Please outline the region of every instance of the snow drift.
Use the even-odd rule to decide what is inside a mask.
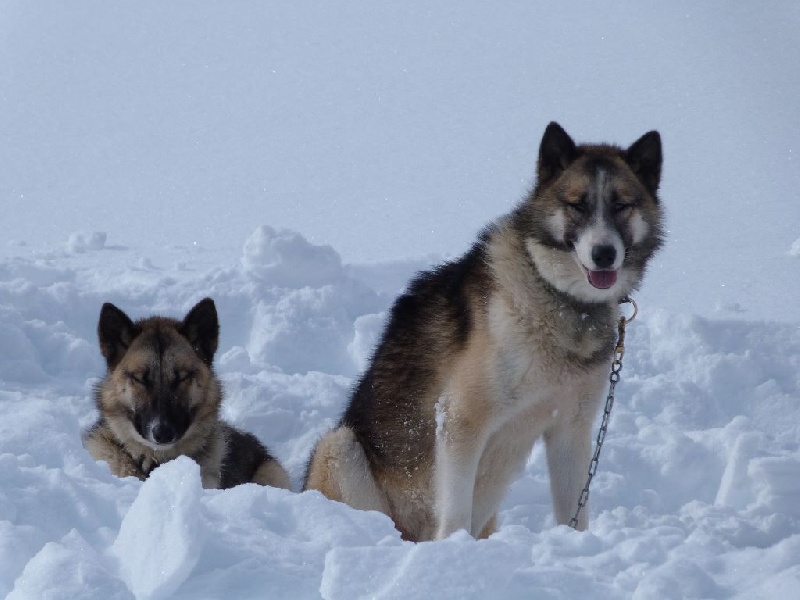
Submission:
[[[258,434],[290,470],[297,490],[311,445],[339,417],[354,379],[381,327],[392,297],[374,290],[346,269],[334,249],[312,245],[298,233],[260,227],[243,243],[239,256],[194,248],[112,250],[106,245],[0,262],[0,328],[3,332],[0,415],[0,592],[12,598],[380,597],[503,598],[791,598],[797,591],[800,549],[800,329],[796,324],[713,320],[646,306],[631,325],[618,401],[592,493],[590,530],[582,534],[553,524],[543,452],[538,445],[502,508],[499,532],[479,543],[461,532],[440,543],[406,544],[384,515],[356,511],[318,495],[247,485],[224,491],[201,489],[197,465],[184,458],[158,468],[146,482],[113,477],[104,463],[95,463],[80,445],[80,431],[95,419],[91,390],[104,368],[93,332],[101,304],[112,300],[136,318],[153,312],[180,316],[203,295],[213,295],[221,315],[222,341],[216,363],[226,391],[224,418]],[[406,274],[397,273],[397,291],[416,266],[409,263]]]

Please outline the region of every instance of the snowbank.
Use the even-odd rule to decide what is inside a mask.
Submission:
[[[800,326],[788,323],[706,319],[645,305],[630,328],[622,380],[592,497],[590,530],[582,534],[553,525],[543,453],[538,445],[502,508],[498,533],[478,543],[461,532],[440,543],[403,543],[387,516],[352,510],[314,493],[299,493],[248,485],[225,491],[201,490],[197,465],[184,458],[158,468],[146,482],[114,478],[103,463],[94,463],[80,445],[80,431],[95,418],[90,389],[104,369],[94,334],[101,303],[110,299],[136,318],[153,312],[179,316],[206,294],[216,298],[223,336],[216,367],[226,387],[225,418],[259,435],[292,473],[296,490],[314,440],[337,420],[354,379],[378,337],[391,297],[358,278],[359,269],[343,268],[334,249],[312,245],[299,234],[260,227],[236,253],[201,249],[95,249],[0,261],[0,521],[0,593],[12,598],[195,598],[199,597],[386,598],[795,598],[800,571]],[[399,291],[406,282],[399,272],[394,288]]]

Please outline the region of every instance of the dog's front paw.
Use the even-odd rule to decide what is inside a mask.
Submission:
[[[146,476],[142,469],[132,457],[126,455],[122,456],[118,456],[108,462],[113,474],[119,477],[127,477],[132,476],[145,481]]]
[[[139,467],[143,475],[143,479],[149,476],[152,471],[161,464],[159,463],[151,457],[142,457],[139,461]]]

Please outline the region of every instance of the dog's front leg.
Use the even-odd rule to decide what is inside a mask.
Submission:
[[[593,411],[585,411],[564,419],[557,423],[544,435],[554,512],[557,524],[568,524],[576,512],[580,495],[585,484],[591,455],[591,430],[593,414],[587,414]],[[588,527],[588,505],[582,509],[578,519],[577,528],[581,532]]]
[[[84,434],[83,439],[84,446],[93,458],[107,463],[112,473],[118,477],[134,476],[142,480],[146,479],[146,475],[131,455],[117,442],[109,429],[103,423],[99,423]]]
[[[437,439],[435,474],[435,510],[437,527],[435,539],[443,539],[459,529],[464,529],[471,533],[473,496],[479,456],[474,450],[466,444],[451,440],[446,441]]]
[[[477,470],[484,444],[479,431],[467,421],[442,413],[442,418],[437,429],[434,476],[435,496],[436,539],[443,539],[459,529],[464,529],[473,535],[479,533],[471,531],[472,521],[472,507]]]

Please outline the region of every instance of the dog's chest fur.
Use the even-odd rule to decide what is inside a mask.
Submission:
[[[544,285],[521,254],[509,246],[514,241],[501,236],[493,245],[490,264],[497,284],[488,299],[485,316],[486,340],[491,349],[486,355],[485,372],[490,408],[486,413],[486,442],[477,475],[473,511],[476,523],[491,515],[510,484],[523,467],[535,441],[556,424],[573,419],[593,419],[605,386],[615,338],[618,309],[615,305],[584,306],[571,301]]]
[[[531,431],[528,447],[520,450],[527,455],[534,440],[547,430],[552,423],[562,418],[576,418],[581,411],[594,416],[595,404],[603,390],[613,345],[613,321],[581,313],[568,306],[545,313],[540,312],[522,313],[519,304],[510,303],[501,294],[491,299],[488,309],[488,326],[494,347],[489,359],[489,393],[492,405],[491,421],[487,426],[499,443],[505,443],[502,436],[496,435],[509,423],[517,432],[514,437],[520,438],[520,428]]]

